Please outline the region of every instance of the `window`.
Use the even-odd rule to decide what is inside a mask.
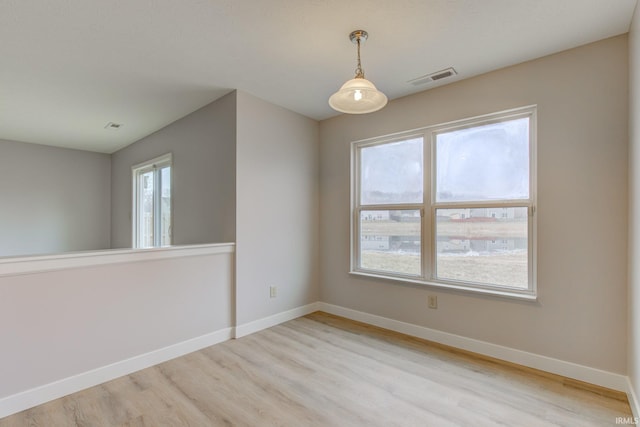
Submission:
[[[172,157],[170,153],[132,167],[133,183],[133,211],[132,215],[133,221],[133,247],[138,248],[145,248],[167,246],[171,244],[171,173]]]
[[[535,187],[535,107],[529,107],[422,129],[404,134],[353,143],[353,167],[352,272],[438,286],[529,298],[535,297],[534,215]]]

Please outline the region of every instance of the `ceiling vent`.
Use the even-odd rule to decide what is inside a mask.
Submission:
[[[122,125],[122,124],[111,122],[110,122],[106,124],[104,128],[107,129],[111,129],[116,130],[123,126]]]
[[[437,81],[451,77],[457,75],[457,73],[453,67],[451,67],[446,69],[442,70],[423,76],[410,80],[407,83],[417,86]]]

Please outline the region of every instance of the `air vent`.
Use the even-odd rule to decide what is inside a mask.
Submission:
[[[407,83],[417,86],[437,81],[451,77],[457,75],[457,73],[453,67],[451,67],[446,69],[442,70],[423,76],[410,80]]]
[[[104,128],[107,129],[111,129],[116,130],[123,126],[122,125],[122,124],[111,122],[110,122],[106,124]]]

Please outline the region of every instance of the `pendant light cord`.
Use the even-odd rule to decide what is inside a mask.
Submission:
[[[357,36],[356,42],[357,44],[357,67],[355,70],[355,78],[364,78],[364,72],[361,65],[360,48],[360,36]]]

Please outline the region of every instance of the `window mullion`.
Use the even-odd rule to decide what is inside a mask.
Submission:
[[[384,205],[360,205],[356,206],[356,209],[365,210],[416,210],[424,208],[424,204],[420,203],[411,203],[409,204],[396,204],[390,205],[392,204]]]
[[[524,199],[520,200],[507,200],[503,201],[499,200],[481,201],[457,202],[442,202],[434,203],[432,207],[439,209],[485,208],[517,207],[529,207],[533,205],[532,200],[528,199]]]
[[[434,264],[433,259],[435,251],[435,245],[433,241],[435,234],[435,219],[432,208],[435,193],[434,189],[435,181],[435,148],[433,142],[433,132],[427,131],[423,138],[423,164],[429,166],[424,168],[423,175],[423,186],[424,190],[423,201],[423,216],[422,255],[422,261],[423,279],[428,280],[433,279],[433,272]]]

